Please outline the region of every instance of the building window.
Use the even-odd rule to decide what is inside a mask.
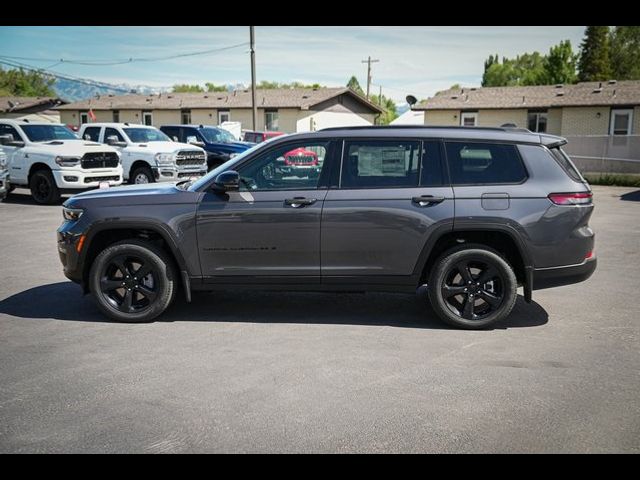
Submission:
[[[191,124],[191,111],[189,110],[182,110],[181,113],[181,122],[183,125],[187,125]]]
[[[120,121],[120,114],[119,110],[114,110],[113,113],[113,122],[115,123],[119,123]]]
[[[548,115],[546,111],[529,111],[528,116],[528,129],[533,132],[546,133],[547,129],[547,125]]]
[[[80,121],[80,125],[82,125],[88,123],[88,112],[80,112],[79,115]]]
[[[610,131],[610,135],[630,135],[632,127],[633,121],[633,109],[613,109],[611,112]]]
[[[463,126],[475,126],[477,125],[478,113],[476,112],[466,112],[461,114],[461,118],[460,125]]]
[[[222,124],[222,123],[231,121],[230,118],[230,111],[228,110],[219,110],[218,113],[218,125]]]
[[[143,125],[151,126],[153,125],[153,121],[152,112],[146,111],[142,113],[143,117]]]
[[[279,129],[278,124],[278,110],[266,110],[265,113],[265,130],[272,131],[276,131]]]

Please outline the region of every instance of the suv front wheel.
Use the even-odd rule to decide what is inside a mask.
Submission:
[[[174,299],[178,285],[176,273],[171,260],[165,252],[149,243],[135,240],[125,240],[108,247],[97,256],[90,270],[90,287],[99,308],[104,314],[115,320],[125,322],[145,322],[153,319],[165,311]]]
[[[465,245],[449,250],[442,255],[432,270],[428,283],[428,293],[433,309],[442,320],[454,326],[469,329],[485,328],[506,318],[514,307],[517,297],[517,281],[513,270],[507,261],[496,252],[481,245]]]

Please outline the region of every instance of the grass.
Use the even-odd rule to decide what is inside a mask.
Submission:
[[[629,187],[636,187],[640,188],[640,175],[634,174],[618,174],[596,173],[587,173],[583,175],[588,182],[592,185],[622,186]]]

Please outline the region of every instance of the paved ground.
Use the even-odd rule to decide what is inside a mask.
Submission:
[[[510,321],[491,331],[469,332],[444,328],[423,305],[425,297],[381,294],[347,295],[236,293],[198,295],[190,307],[179,301],[160,322],[141,325],[107,323],[87,297],[63,277],[56,253],[54,232],[61,220],[60,207],[38,207],[19,192],[0,208],[0,452],[631,452],[640,453],[640,310],[636,292],[640,286],[640,190],[595,187],[597,208],[592,224],[597,230],[599,269],[587,283],[534,293],[535,305],[519,301]]]

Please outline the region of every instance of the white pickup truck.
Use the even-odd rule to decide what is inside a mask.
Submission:
[[[105,143],[118,149],[121,154],[124,178],[130,183],[141,184],[155,182],[167,182],[193,178],[202,176],[207,173],[207,158],[205,150],[199,147],[189,144],[175,142],[157,128],[138,124],[120,123],[90,123],[81,125],[79,133],[82,139]]]
[[[111,186],[121,185],[123,178],[119,152],[114,148],[97,143],[83,141],[63,124],[39,123],[5,119],[0,119],[0,148],[6,154],[11,188],[18,186],[29,187],[33,198],[38,204],[53,204],[59,202],[61,193],[73,193],[107,184]]]

